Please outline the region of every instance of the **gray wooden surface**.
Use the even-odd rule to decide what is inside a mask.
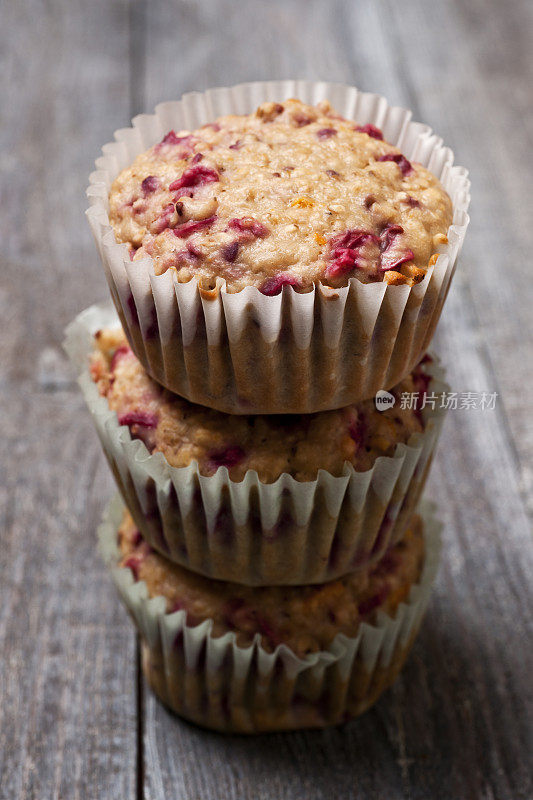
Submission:
[[[520,800],[533,798],[533,696],[531,491],[533,484],[533,388],[531,247],[533,116],[533,4],[528,0],[351,0],[247,0],[189,0],[138,2],[123,0],[5,0],[0,24],[1,200],[0,366],[1,534],[0,563],[0,799],[125,800],[226,800],[316,800],[329,797],[365,799]],[[76,312],[107,294],[83,212],[86,180],[99,147],[134,114],[193,89],[254,79],[290,76],[343,81],[382,93],[433,126],[455,150],[457,161],[471,169],[473,184],[472,224],[435,343],[455,389],[498,391],[496,410],[450,412],[429,487],[446,523],[444,559],[427,619],[401,679],[365,717],[338,730],[255,738],[225,737],[196,729],[165,712],[139,678],[135,638],[95,552],[94,531],[113,484],[60,346],[64,326]]]

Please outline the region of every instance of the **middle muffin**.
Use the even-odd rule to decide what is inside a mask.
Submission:
[[[205,576],[251,585],[308,584],[328,581],[374,562],[401,537],[423,487],[444,414],[436,399],[446,388],[434,373],[439,371],[428,358],[391,392],[395,404],[380,412],[372,399],[338,410],[302,416],[232,416],[197,406],[165,390],[150,378],[130,349],[110,310],[94,307],[81,314],[67,332],[66,347],[81,373],[80,382],[119,488],[144,538],[168,558]],[[424,396],[432,398],[421,411]]]

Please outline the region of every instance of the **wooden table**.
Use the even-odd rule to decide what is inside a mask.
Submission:
[[[256,799],[379,798],[520,800],[533,798],[532,729],[533,701],[531,487],[533,362],[532,345],[533,287],[531,276],[533,107],[532,4],[529,0],[360,0],[256,0],[237,4],[226,0],[129,1],[125,0],[19,0],[4,4],[0,38],[2,112],[1,315],[2,545],[0,551],[0,793],[2,800]],[[101,450],[60,345],[64,326],[80,309],[106,296],[106,284],[84,216],[86,179],[101,145],[136,113],[192,89],[286,75],[337,80],[382,93],[433,126],[471,171],[473,186],[472,224],[435,343],[456,390],[499,392],[495,411],[458,410],[449,413],[427,494],[438,501],[445,524],[445,551],[435,593],[423,629],[401,679],[365,717],[341,729],[255,738],[225,737],[197,729],[168,714],[155,700],[140,677],[136,638],[95,550],[95,529],[113,486]]]

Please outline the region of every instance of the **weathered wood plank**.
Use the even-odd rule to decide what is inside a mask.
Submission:
[[[526,406],[518,396],[521,386],[533,386],[526,340],[510,347],[529,320],[529,300],[521,291],[524,226],[517,237],[511,192],[517,187],[509,175],[519,151],[505,148],[511,122],[492,119],[489,96],[505,103],[505,70],[487,66],[496,35],[506,43],[504,65],[517,78],[529,53],[524,37],[519,37],[517,54],[510,51],[519,14],[527,15],[524,2],[503,8],[493,3],[491,20],[484,19],[479,2],[474,10],[459,3],[391,3],[307,3],[305,13],[298,2],[247,3],[247,15],[232,15],[223,0],[201,4],[183,3],[171,9],[164,3],[151,3],[147,31],[146,108],[188,90],[258,78],[298,75],[351,82],[413,108],[416,116],[430,123],[455,148],[458,161],[474,169],[474,221],[459,273],[435,342],[449,369],[451,383],[460,391],[477,390],[499,391],[502,396],[495,412],[457,411],[450,414],[428,493],[440,503],[447,524],[444,563],[428,618],[401,680],[368,715],[341,730],[263,737],[257,740],[221,736],[196,729],[168,714],[146,689],[145,750],[145,790],[148,800],[159,800],[174,791],[179,797],[275,798],[336,796],[350,798],[528,798],[533,792],[531,769],[523,743],[531,738],[531,650],[523,647],[531,639],[529,575],[533,558],[528,522],[518,487],[525,474],[528,440],[518,443],[530,422]],[[529,213],[528,169],[521,158],[520,196],[523,216]],[[501,292],[495,282],[504,263],[506,284]],[[524,104],[525,89],[513,94],[514,108]],[[504,193],[493,191],[503,181]],[[175,53],[183,54],[174,68]],[[482,52],[485,64],[475,63]]]
[[[0,35],[3,80],[0,89],[4,124],[1,129],[2,183],[0,312],[2,317],[0,407],[2,477],[0,495],[2,538],[0,553],[0,794],[5,800],[113,797],[130,798],[136,795],[137,741],[135,638],[95,550],[95,529],[112,486],[97,439],[60,347],[63,327],[76,311],[105,294],[105,283],[83,215],[85,180],[99,147],[129,115],[127,2],[25,2],[4,5]]]
[[[388,0],[386,6],[394,47],[403,78],[406,97],[412,98],[416,115],[430,122],[455,151],[458,162],[469,167],[473,186],[472,220],[461,259],[462,270],[467,274],[477,324],[481,358],[494,375],[494,389],[498,388],[520,465],[524,501],[531,503],[533,484],[533,432],[530,391],[533,381],[533,359],[531,351],[533,336],[533,285],[530,278],[530,222],[533,212],[531,149],[533,145],[533,61],[530,44],[533,27],[533,4],[517,0],[504,6],[495,1],[425,3],[421,0],[399,5]],[[403,33],[410,30],[418,42],[413,56],[412,38]],[[449,312],[444,319],[453,324]]]
[[[4,80],[1,87],[4,125],[0,127],[3,179],[0,186],[2,205],[0,230],[5,271],[16,275],[24,264],[29,268],[25,283],[6,285],[2,292],[10,323],[18,329],[17,348],[12,347],[14,333],[1,342],[4,374],[11,378],[32,377],[44,345],[58,348],[64,327],[79,310],[107,295],[107,285],[84,214],[87,204],[84,191],[102,144],[112,138],[113,130],[130,122],[128,41],[128,0],[81,2],[24,0],[6,5],[2,17],[0,57]],[[16,318],[6,296],[10,291],[17,292],[22,314]]]
[[[525,258],[531,211],[531,59],[528,37],[533,10],[527,0],[458,2],[350,3],[252,0],[239,10],[224,0],[164,2],[41,3],[28,1],[6,6],[1,32],[2,109],[10,112],[0,132],[2,151],[2,283],[0,287],[2,441],[0,602],[0,798],[135,797],[137,730],[134,639],[94,550],[94,529],[111,484],[95,438],[58,346],[64,324],[82,307],[106,294],[105,285],[83,216],[85,179],[101,144],[134,113],[189,90],[245,80],[298,75],[354,83],[410,107],[444,136],[474,178],[473,222],[436,341],[457,390],[498,390],[502,396],[495,412],[451,412],[429,492],[440,503],[447,523],[445,558],[431,610],[403,677],[370,714],[340,730],[248,739],[210,734],[171,717],[146,690],[142,784],[146,798],[321,798],[332,795],[349,798],[531,798],[533,792],[530,750],[532,709],[531,594],[528,583],[533,557],[523,502],[533,441],[529,412],[533,367],[530,357],[531,297]]]
[[[29,382],[14,405],[12,391],[1,391],[2,437],[2,517],[3,529],[0,562],[0,696],[0,797],[10,800],[22,798],[132,797],[136,773],[135,640],[95,549],[95,531],[105,499],[111,493],[111,480],[81,399],[70,391],[46,392]]]
[[[533,560],[530,526],[519,492],[517,464],[508,445],[501,404],[495,411],[450,411],[427,495],[437,500],[446,524],[443,566],[437,588],[436,611],[429,627],[428,643],[419,680],[412,685],[425,687],[425,716],[421,716],[414,687],[409,694],[416,713],[405,706],[404,726],[408,757],[419,752],[420,743],[429,742],[428,761],[415,758],[410,771],[412,797],[530,797],[533,789],[530,751],[523,745],[532,738],[533,697],[530,674],[533,667],[531,609],[533,605],[529,583]],[[466,288],[460,274],[448,300],[448,316],[456,324],[440,326],[439,341],[441,352],[446,353],[452,385],[460,391],[492,389],[475,336],[475,318],[464,302]]]

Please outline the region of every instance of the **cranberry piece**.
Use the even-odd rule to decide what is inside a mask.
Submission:
[[[132,542],[135,547],[139,546],[142,543],[143,539],[142,535],[140,531],[136,530],[132,538]]]
[[[330,239],[330,244],[333,250],[338,248],[345,249],[355,249],[361,245],[368,237],[376,238],[374,235],[367,231],[357,229],[349,230],[334,236]]]
[[[147,556],[154,552],[152,547],[146,542],[142,538],[136,552],[132,553],[126,560],[123,566],[128,567],[132,572],[135,580],[138,580],[140,566],[146,557]]]
[[[377,160],[381,162],[392,161],[398,165],[403,176],[409,174],[413,169],[411,164],[403,154],[399,153],[392,153],[381,156]]]
[[[331,278],[337,278],[354,270],[357,266],[355,254],[351,250],[347,250],[341,253],[339,250],[339,253],[331,264],[326,269],[326,277]]]
[[[130,555],[123,564],[124,567],[129,568],[132,572],[135,581],[139,581],[139,570],[142,563],[145,557],[145,552],[141,552]]]
[[[141,188],[144,197],[156,191],[161,185],[160,179],[156,176],[150,175],[143,180],[141,184]]]
[[[254,237],[263,238],[267,236],[269,232],[268,228],[258,221],[251,217],[244,217],[242,218],[234,218],[229,221],[228,226],[229,228],[237,230],[244,233],[252,234]]]
[[[338,134],[336,128],[324,128],[317,131],[316,134],[317,138],[321,140],[328,139]]]
[[[404,232],[401,226],[396,224],[392,224],[387,226],[380,235],[381,247],[382,250],[386,250],[392,243],[396,236]]]
[[[242,145],[242,140],[240,139],[239,138],[236,142],[230,145],[229,144],[229,149],[236,150],[240,149],[240,148]]]
[[[380,267],[383,272],[391,269],[395,269],[403,263],[414,258],[414,254],[412,250],[407,248],[402,248],[398,241],[398,237],[404,232],[402,227],[398,225],[390,225],[380,234],[381,263]]]
[[[392,224],[394,225],[389,225],[384,229],[380,235],[380,249],[384,252],[388,250],[393,244],[396,237],[404,232],[403,228],[399,225]]]
[[[299,279],[287,273],[280,273],[268,279],[264,283],[260,288],[260,292],[267,296],[273,296],[279,294],[285,285],[292,286],[298,288],[301,286]]]
[[[312,119],[304,112],[299,111],[295,111],[291,116],[293,121],[297,127],[302,127],[307,125],[311,123]]]
[[[186,246],[186,251],[189,255],[195,259],[201,259],[204,255],[201,249],[197,246],[193,242],[189,241]]]
[[[405,199],[405,203],[410,207],[420,207],[420,202],[415,198],[410,195],[408,195]]]
[[[176,145],[181,143],[188,137],[178,137],[174,130],[170,130],[162,139],[160,144],[167,144]]]
[[[221,450],[211,451],[208,455],[208,462],[210,467],[216,469],[222,466],[226,466],[228,468],[235,466],[243,460],[245,456],[244,450],[239,445],[232,445]]]
[[[366,124],[362,126],[356,126],[355,130],[359,132],[364,133],[371,137],[379,140],[383,140],[383,134],[381,130],[377,127],[371,124]]]
[[[221,249],[221,255],[227,262],[232,263],[236,260],[238,254],[239,246],[239,242],[236,240],[224,246]]]
[[[179,238],[185,238],[197,231],[211,226],[218,217],[214,214],[213,216],[200,220],[190,220],[180,225],[176,226],[173,230],[174,235]]]
[[[181,177],[172,182],[169,187],[170,192],[178,191],[183,188],[195,187],[219,181],[219,175],[217,171],[204,165],[195,164],[184,171]]]
[[[365,616],[369,614],[381,605],[382,605],[389,593],[389,587],[384,586],[374,595],[362,601],[358,607],[358,611],[361,616]]]
[[[118,419],[119,425],[125,425],[129,427],[132,438],[143,441],[148,450],[152,452],[155,446],[155,437],[154,430],[157,426],[158,421],[156,415],[146,411],[132,411],[119,415]]]
[[[173,254],[172,266],[179,267],[186,265],[192,265],[190,264],[197,259],[189,252],[188,247],[178,251]]]
[[[200,162],[203,158],[203,154],[202,153],[198,153],[192,158],[191,163],[192,164],[196,164]]]
[[[193,153],[192,149],[197,139],[191,134],[187,134],[184,136],[178,136],[174,131],[170,131],[155,148],[156,152],[166,145],[178,146],[182,149],[172,152],[172,157],[180,159],[188,159]]]
[[[119,360],[125,355],[131,353],[131,349],[126,345],[122,345],[117,348],[113,354],[110,364],[110,371],[113,373]]]
[[[154,233],[158,234],[169,227],[169,223],[171,218],[174,214],[175,208],[174,204],[170,203],[165,206],[161,215],[155,220],[154,227]]]
[[[330,239],[330,256],[331,262],[326,269],[326,278],[337,278],[358,268],[368,271],[374,271],[374,267],[379,255],[378,250],[379,241],[378,237],[367,231],[355,229],[336,235]]]
[[[326,173],[329,177],[333,177],[335,178],[340,177],[340,173],[333,169],[328,169],[327,171],[326,169]]]
[[[140,425],[147,428],[153,428],[157,427],[158,420],[156,415],[147,411],[130,411],[120,415],[118,419],[120,425],[125,425],[129,426],[134,425]]]
[[[354,440],[358,447],[362,445],[366,435],[367,428],[366,423],[362,415],[359,415],[357,419],[350,423],[348,430],[350,436]]]

